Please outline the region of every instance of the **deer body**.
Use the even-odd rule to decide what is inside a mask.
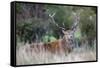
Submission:
[[[53,53],[59,53],[63,52],[64,53],[68,52],[68,54],[71,50],[72,51],[74,44],[73,39],[72,37],[71,39],[72,35],[68,35],[67,33],[69,32],[67,30],[66,32],[64,31],[66,34],[64,34],[63,38],[61,39],[59,39],[55,41],[44,44],[44,46],[45,50]]]
[[[44,50],[46,52],[48,52],[54,54],[59,54],[63,53],[66,54],[72,51],[74,43],[73,42],[73,38],[72,37],[73,35],[68,34],[71,32],[69,31],[63,31],[64,35],[62,39],[59,39],[52,42],[44,43],[40,44],[42,43],[33,44],[32,47],[32,49],[33,47],[36,52],[40,52]]]
[[[73,49],[72,48],[65,46],[68,44],[65,45],[64,41],[62,40],[56,40],[58,41],[51,42],[47,44],[46,43],[44,47],[45,49],[45,50],[54,54],[57,53],[59,53],[57,54],[69,52]]]

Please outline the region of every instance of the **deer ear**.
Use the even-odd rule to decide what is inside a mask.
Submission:
[[[77,29],[75,28],[71,30],[71,33],[74,34]]]

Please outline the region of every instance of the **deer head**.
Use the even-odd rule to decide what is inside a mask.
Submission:
[[[66,40],[70,40],[73,39],[73,34],[74,34],[72,30],[62,30],[63,35],[64,33],[64,37]]]
[[[65,29],[65,27],[64,23],[62,23],[63,27],[59,26],[54,19],[54,17],[56,14],[56,12],[52,14],[49,14],[49,16],[51,19],[53,24],[54,24],[59,28],[60,28],[63,34],[64,34],[63,39],[66,43],[67,45],[69,43],[70,46],[73,42],[74,38],[74,34],[78,25],[79,21],[79,13],[75,13],[74,11],[73,14],[72,12],[74,21],[72,27],[68,30]]]

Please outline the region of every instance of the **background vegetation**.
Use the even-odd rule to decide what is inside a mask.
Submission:
[[[16,6],[17,16],[16,31],[17,29],[16,33],[17,39],[19,42],[22,41],[31,43],[32,41],[36,41],[40,42],[38,41],[48,42],[48,39],[50,42],[50,39],[46,37],[53,37],[53,39],[57,39],[60,37],[58,36],[63,36],[63,35],[60,29],[54,24],[52,22],[50,19],[49,14],[52,14],[56,12],[55,16],[54,17],[55,20],[57,24],[64,28],[69,29],[73,26],[71,25],[74,24],[74,19],[72,14],[73,12],[78,13],[80,13],[80,18],[78,26],[79,26],[75,34],[75,36],[80,44],[81,43],[84,42],[85,44],[87,40],[88,41],[88,45],[92,46],[94,43],[92,42],[96,40],[96,11],[97,13],[96,7],[90,7],[74,6],[63,6],[57,5],[59,6],[53,5],[36,4],[31,4],[17,3]],[[64,27],[63,25],[64,22]]]

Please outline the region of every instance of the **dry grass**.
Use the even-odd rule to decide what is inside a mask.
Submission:
[[[27,64],[25,65],[30,64],[37,64],[52,63],[66,62],[70,62],[83,61],[92,61],[96,60],[96,50],[94,50],[84,47],[76,48],[75,47],[73,51],[66,56],[66,55],[62,53],[63,54],[57,55],[59,54],[53,54],[49,52],[45,52],[43,49],[38,53],[36,53],[34,49],[32,50],[31,51],[30,44],[25,44],[25,45],[22,43],[18,43],[18,45],[16,51],[17,49],[16,53],[17,51],[16,55],[17,65],[23,65]]]

